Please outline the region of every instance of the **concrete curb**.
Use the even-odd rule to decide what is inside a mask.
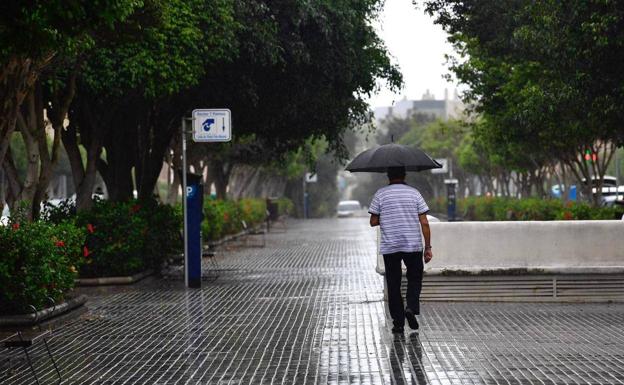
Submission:
[[[213,249],[226,243],[235,240],[241,236],[250,235],[257,235],[258,233],[264,226],[262,224],[255,227],[244,230],[235,234],[228,235],[216,241],[212,242],[207,242],[207,249]]]
[[[129,276],[108,277],[92,278],[84,278],[76,279],[76,286],[94,286],[117,285],[126,285],[135,283],[154,273],[153,269],[148,269],[148,270]]]
[[[486,269],[474,268],[453,267],[443,268],[425,268],[424,275],[429,276],[520,276],[543,275],[578,275],[582,274],[603,275],[624,274],[624,266],[618,266],[606,267],[602,266],[596,267],[532,267],[530,268],[517,266],[519,267],[494,267]],[[381,275],[385,275],[385,269],[380,266],[376,266],[376,272]]]
[[[24,327],[36,325],[52,318],[69,312],[84,305],[87,301],[87,298],[84,294],[68,300],[54,307],[46,308],[35,313],[15,315],[10,315],[0,316],[0,327]]]

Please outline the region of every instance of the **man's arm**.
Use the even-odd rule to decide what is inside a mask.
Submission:
[[[426,213],[424,213],[419,215],[419,219],[425,243],[424,258],[425,263],[427,263],[431,260],[433,256],[431,246],[430,237],[431,233],[430,232],[430,228]]]
[[[378,226],[380,225],[379,216],[378,214],[371,214],[370,221],[370,226],[373,227]]]

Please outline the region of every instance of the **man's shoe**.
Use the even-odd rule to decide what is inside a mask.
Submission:
[[[392,331],[392,333],[403,333],[404,331],[404,327],[402,326],[393,326]]]
[[[412,310],[408,308],[409,309],[405,309],[405,316],[411,329],[415,330],[419,330],[419,325],[415,315]]]

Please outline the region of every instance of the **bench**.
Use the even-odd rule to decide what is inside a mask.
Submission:
[[[57,384],[62,383],[62,377],[56,362],[53,356],[47,341],[52,335],[52,329],[43,329],[39,323],[37,330],[11,332],[0,339],[0,343],[7,349],[19,349],[21,348],[37,385],[40,384],[37,373],[34,367],[28,350],[41,341],[44,345],[48,356],[52,362],[58,378]],[[48,298],[54,309],[56,306],[55,302],[52,298]],[[37,310],[33,305],[28,306],[32,309],[33,313],[37,315]],[[37,323],[37,318],[35,318],[35,323]]]

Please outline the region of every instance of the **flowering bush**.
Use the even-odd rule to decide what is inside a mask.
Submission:
[[[134,200],[127,202],[114,202],[103,200],[96,200],[92,209],[77,214],[71,202],[54,207],[47,207],[42,218],[53,223],[70,219],[75,226],[87,234],[87,240],[81,252],[86,262],[79,271],[82,278],[132,275],[148,268],[158,269],[167,256],[181,250],[182,242],[180,234],[182,225],[181,211],[171,206],[160,204],[155,201],[141,202]]]
[[[254,226],[264,221],[266,217],[266,204],[264,199],[243,199],[239,201],[217,200],[209,199],[204,202],[204,220],[202,223],[202,236],[204,240],[211,241],[219,239],[226,235],[238,233],[243,230],[243,220],[249,226]]]
[[[76,226],[85,229],[88,233],[86,245],[83,250],[83,254],[87,260],[80,271],[80,277],[86,277],[125,276],[135,274],[149,268],[158,270],[165,258],[169,255],[181,249],[182,243],[180,236],[182,221],[178,212],[172,207],[154,202],[114,202],[101,200],[96,202],[91,210],[77,214],[75,221]]]
[[[27,223],[13,222],[6,226],[0,226],[0,289],[0,314],[30,313],[29,305],[34,305],[38,310],[46,306],[48,296],[58,302],[62,301],[65,295],[74,285],[74,280],[80,268],[86,261],[83,257],[82,250],[85,239],[86,231],[77,228],[71,223],[66,222],[57,224],[41,222]]]

